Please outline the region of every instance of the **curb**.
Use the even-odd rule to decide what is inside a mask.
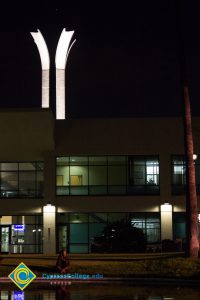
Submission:
[[[112,283],[125,283],[135,285],[139,285],[137,284],[144,285],[164,285],[183,286],[200,286],[200,280],[183,279],[161,278],[124,278],[118,277],[114,278],[110,277],[104,278],[95,279],[97,278],[83,279],[74,278],[66,279],[45,279],[41,277],[37,277],[32,283],[32,284],[37,283],[44,284],[44,283],[52,285],[72,284],[73,282],[76,283],[99,283],[103,284]],[[7,277],[0,277],[0,283],[6,283],[4,284],[12,283],[10,279]]]

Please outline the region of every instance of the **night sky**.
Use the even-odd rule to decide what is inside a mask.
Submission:
[[[0,36],[1,40],[0,55],[0,108],[24,108],[41,107],[41,73],[39,53],[29,32],[39,28],[45,38],[50,52],[52,69],[51,76],[51,106],[55,107],[55,87],[54,60],[57,42],[64,26],[67,30],[75,30],[76,42],[71,50],[67,66],[66,81],[66,99],[67,115],[73,118],[80,117],[111,117],[174,116],[181,115],[182,109],[182,97],[180,79],[180,49],[178,41],[177,8],[175,0],[158,0],[154,1],[130,1],[132,5],[125,2],[112,2],[94,1],[90,4],[84,1],[81,5],[77,1],[64,2],[58,1],[50,6],[47,2],[43,1],[42,7],[39,3],[29,1],[25,6],[19,3],[2,7],[0,14],[1,18]],[[181,4],[182,32],[183,30],[184,43],[185,59],[189,83],[193,115],[200,115],[200,28],[199,5],[191,0],[182,0]]]

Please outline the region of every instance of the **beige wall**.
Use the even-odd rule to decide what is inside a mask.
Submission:
[[[54,150],[54,121],[52,113],[47,108],[42,110],[28,111],[0,111],[0,138],[1,142],[0,153],[0,161],[18,161],[41,160],[44,156],[44,152],[51,150]]]
[[[57,121],[55,134],[56,140],[56,151],[57,155],[72,154],[76,155],[101,154],[120,154],[124,155],[131,154],[139,155],[142,154],[177,153],[182,153],[183,149],[183,137],[182,118],[129,118],[125,119],[78,119],[62,121]]]
[[[9,161],[32,160],[45,159],[45,198],[36,200],[26,199],[8,199],[10,200],[1,199],[1,215],[25,214],[41,212],[43,205],[49,202],[53,203],[55,202],[59,209],[65,211],[125,211],[158,211],[161,204],[165,202],[169,202],[173,204],[173,211],[185,211],[185,196],[171,196],[171,175],[170,158],[171,154],[183,154],[183,130],[181,118],[165,118],[103,119],[79,119],[60,121],[54,121],[52,113],[48,110],[40,110],[36,111],[24,111],[10,112],[6,111],[0,112],[0,126],[4,129],[0,131],[1,144],[0,151],[0,161]],[[56,197],[55,184],[56,180],[55,175],[55,157],[61,155],[110,155],[159,155],[160,161],[160,186],[161,194],[157,196],[90,196]],[[200,153],[200,118],[194,118],[193,121],[195,148],[195,153]],[[81,171],[86,179],[83,166]],[[69,181],[65,173],[64,181]],[[54,139],[54,123],[55,122],[55,142]]]
[[[154,196],[156,197],[150,196],[146,197],[140,196],[91,196],[69,196],[67,197],[57,197],[56,204],[59,212],[76,212],[74,211],[83,212],[130,212],[146,212],[144,211],[158,212],[160,208],[160,197]]]

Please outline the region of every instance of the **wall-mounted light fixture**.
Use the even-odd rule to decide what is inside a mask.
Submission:
[[[43,207],[43,212],[46,213],[55,213],[55,206],[50,204],[51,203],[46,203],[48,204]]]
[[[170,203],[166,202],[165,203],[161,205],[161,212],[172,212],[172,205]]]

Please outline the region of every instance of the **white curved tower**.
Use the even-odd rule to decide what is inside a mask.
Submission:
[[[71,49],[76,40],[75,40],[70,44],[74,31],[68,31],[64,28],[61,34],[60,38],[58,42],[55,59],[56,69],[56,119],[65,119],[65,70],[68,56]]]
[[[42,71],[42,108],[49,108],[49,77],[50,61],[48,49],[45,41],[42,34],[38,28],[37,32],[31,32],[31,34],[36,44],[40,55]]]

